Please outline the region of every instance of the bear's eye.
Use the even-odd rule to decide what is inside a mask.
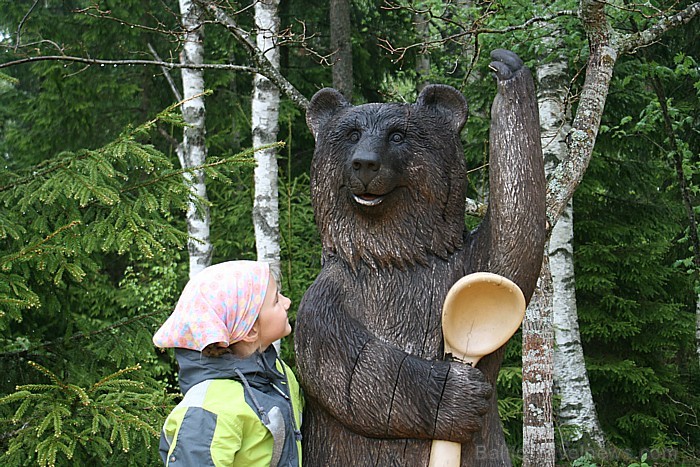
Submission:
[[[350,142],[355,143],[359,142],[360,138],[361,135],[359,130],[353,130],[348,134],[348,138]]]
[[[404,138],[404,134],[401,132],[396,131],[391,134],[390,133],[389,140],[393,143],[399,143],[403,142]]]

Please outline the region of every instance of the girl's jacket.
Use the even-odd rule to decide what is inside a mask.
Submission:
[[[229,354],[218,357],[206,357],[199,352],[177,348],[175,354],[180,367],[179,382],[184,398],[167,417],[161,434],[160,453],[165,465],[171,467],[230,466],[272,466],[301,467],[301,435],[299,429],[301,422],[302,400],[298,383],[291,370],[278,358],[275,347],[271,346],[263,353],[257,353],[245,359]]]

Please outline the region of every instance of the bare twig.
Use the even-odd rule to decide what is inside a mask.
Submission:
[[[177,101],[183,101],[182,95],[179,90],[172,77],[168,68],[161,66],[164,75]],[[151,43],[148,43],[148,49],[155,59],[155,60],[159,62],[163,62],[159,56],[157,52]]]
[[[16,36],[15,51],[21,41],[21,30],[24,24],[36,6],[39,2],[39,0],[35,0],[31,7],[30,8],[24,16],[20,22],[17,28]]]
[[[150,16],[162,27],[152,27],[136,23],[131,23],[122,18],[115,17],[111,15],[111,10],[99,10],[97,3],[86,8],[72,10],[75,12],[82,15],[100,20],[107,20],[112,21],[129,28],[136,28],[144,31],[173,36],[180,37],[180,32],[176,30],[175,31],[166,27],[163,22],[151,15]],[[162,6],[174,16],[178,15],[165,4]]]
[[[458,25],[462,31],[432,40],[424,41],[406,46],[396,47],[392,45],[390,41],[384,38],[378,38],[378,45],[393,55],[399,54],[398,58],[391,60],[395,63],[401,61],[409,50],[416,48],[424,49],[443,45],[449,42],[454,42],[465,37],[475,37],[481,34],[503,34],[521,30],[526,30],[534,24],[542,23],[546,23],[560,17],[571,16],[578,16],[578,12],[574,10],[563,10],[540,16],[535,16],[520,24],[509,26],[502,28],[489,28],[479,27],[481,20],[475,21],[472,27],[466,28],[462,25],[442,16],[436,16],[425,10],[434,19],[447,23]],[[405,9],[408,7],[398,6],[394,6],[384,9]],[[409,10],[411,11],[424,13],[424,10]]]
[[[258,69],[247,66],[227,64],[211,64],[189,65],[173,62],[168,62],[153,60],[133,60],[129,59],[119,60],[113,60],[97,59],[64,55],[47,55],[41,56],[27,57],[0,64],[0,69],[28,63],[32,63],[42,61],[59,61],[83,63],[90,65],[98,65],[103,66],[107,65],[118,66],[134,66],[138,65],[149,66],[158,66],[170,69],[209,69],[238,71],[252,73],[257,73]]]

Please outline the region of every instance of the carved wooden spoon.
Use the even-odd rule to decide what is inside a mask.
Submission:
[[[448,292],[443,306],[442,323],[445,351],[455,359],[475,366],[480,359],[501,347],[516,332],[523,320],[526,306],[525,299],[519,287],[507,278],[489,272],[477,272],[463,277],[454,284]],[[429,467],[451,467],[460,465],[461,444],[443,440],[434,440],[432,444]]]

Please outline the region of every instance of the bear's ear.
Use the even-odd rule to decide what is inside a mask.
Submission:
[[[450,120],[453,130],[459,133],[466,122],[468,117],[468,105],[466,100],[462,94],[451,86],[434,84],[426,86],[422,91],[417,99],[416,104],[420,106],[426,106]]]
[[[310,102],[306,112],[306,122],[315,139],[319,130],[336,112],[342,108],[351,106],[342,94],[336,90],[331,88],[324,88],[315,93]]]

